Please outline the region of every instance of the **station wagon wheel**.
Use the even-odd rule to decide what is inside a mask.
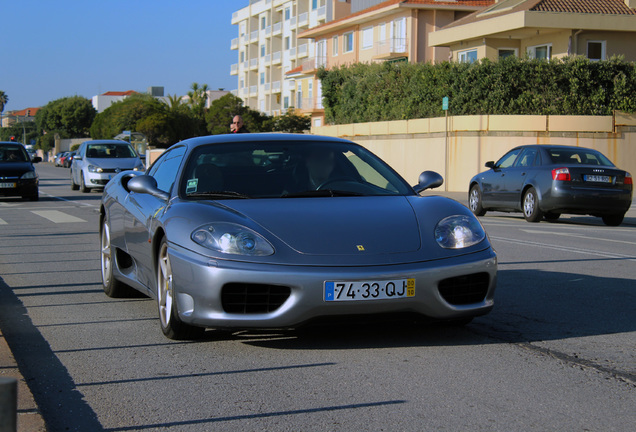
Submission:
[[[85,179],[82,171],[80,174],[80,183],[79,187],[81,192],[85,193],[89,193],[90,192],[90,188],[87,188],[85,183]]]
[[[536,190],[531,186],[526,192],[523,199],[523,212],[525,219],[529,222],[538,222],[542,220],[543,216],[543,212],[539,208],[539,203],[538,196]]]
[[[161,329],[165,336],[173,340],[196,339],[204,333],[205,329],[200,327],[191,326],[182,322],[178,316],[174,292],[172,268],[168,251],[168,243],[165,237],[161,240],[157,261],[157,295],[158,307]]]
[[[79,185],[77,185],[74,181],[73,172],[71,169],[70,173],[71,187],[72,190],[77,190],[79,189]]]
[[[106,295],[113,298],[129,297],[134,293],[133,289],[114,278],[113,271],[115,263],[114,252],[111,241],[110,229],[107,218],[104,218],[100,232],[101,269],[103,288]]]
[[[472,212],[477,216],[482,216],[486,214],[486,212],[483,208],[482,203],[481,193],[480,189],[478,185],[474,185],[470,190],[469,195],[469,207]]]

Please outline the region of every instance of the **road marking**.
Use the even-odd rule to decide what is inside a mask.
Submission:
[[[606,253],[595,250],[588,250],[580,248],[560,246],[536,242],[492,236],[489,237],[492,239],[515,244],[523,244],[531,246],[534,246],[568,252],[591,255],[601,257],[619,259],[626,259],[630,261],[636,262],[636,257],[629,255]]]
[[[521,229],[521,231],[532,234],[556,235],[563,236],[581,238],[588,240],[594,240],[610,242],[621,243],[633,245],[636,245],[636,242],[618,240],[603,238],[596,237],[592,237],[580,234],[565,233],[557,232],[550,232],[535,230]]]
[[[0,202],[0,207],[14,207],[22,204],[20,203],[12,203]]]
[[[63,201],[76,204],[81,206],[92,207],[96,207],[92,204],[89,204],[77,201],[67,199],[50,194],[43,192],[40,191],[40,194],[43,195],[48,196],[48,197]]]
[[[40,211],[30,211],[37,215],[47,219],[55,223],[72,223],[87,222],[84,220],[57,210],[42,210]]]
[[[0,225],[7,225],[8,223],[2,219],[0,217]]]

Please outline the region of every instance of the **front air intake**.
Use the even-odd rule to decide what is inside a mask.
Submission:
[[[227,313],[238,314],[256,314],[269,313],[276,310],[289,298],[291,291],[290,287],[263,284],[241,283],[229,283],[223,286],[221,294],[221,298],[223,310]]]

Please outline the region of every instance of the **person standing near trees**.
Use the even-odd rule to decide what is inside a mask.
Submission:
[[[232,124],[230,125],[230,129],[231,133],[248,133],[248,130],[245,128],[243,120],[241,116],[239,115],[235,115],[237,116],[234,116]]]

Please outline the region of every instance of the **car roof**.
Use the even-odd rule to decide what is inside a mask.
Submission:
[[[23,147],[25,146],[22,143],[13,141],[0,141],[0,145],[19,145]]]
[[[83,144],[124,144],[128,145],[130,144],[126,141],[118,140],[91,140],[87,141],[84,141]]]
[[[296,142],[300,141],[307,142],[330,142],[337,143],[356,144],[346,139],[331,137],[317,135],[282,133],[248,133],[244,134],[227,134],[215,135],[191,138],[183,141],[177,144],[189,146],[190,148],[202,145],[250,142],[269,142],[273,141],[284,142]]]

